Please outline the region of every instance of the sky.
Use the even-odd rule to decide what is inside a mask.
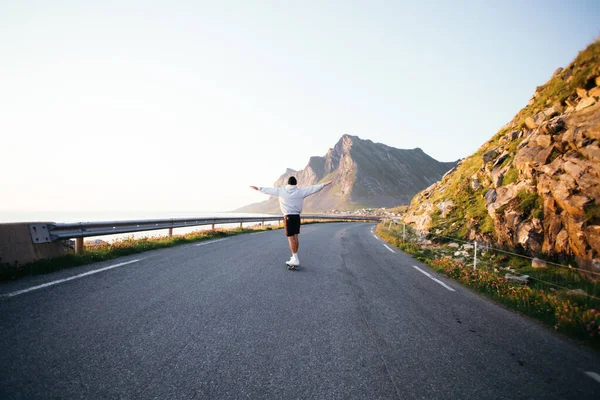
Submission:
[[[267,198],[247,186],[270,186],[287,168],[302,169],[313,155],[323,156],[345,133],[404,149],[420,148],[439,161],[450,161],[469,156],[525,106],[537,86],[546,83],[556,68],[566,66],[580,51],[600,36],[600,3],[596,1],[301,1],[60,1],[0,0],[0,211],[226,211]]]

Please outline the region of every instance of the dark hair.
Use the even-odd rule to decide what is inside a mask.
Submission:
[[[295,177],[294,176],[290,176],[292,177],[289,177],[288,182],[289,185],[296,185],[297,183],[297,181]]]

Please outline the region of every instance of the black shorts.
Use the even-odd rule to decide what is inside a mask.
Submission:
[[[284,218],[284,227],[286,235],[287,236],[289,237],[300,233],[300,226],[301,224],[300,219],[300,215],[296,214],[292,214],[290,215],[285,215]]]

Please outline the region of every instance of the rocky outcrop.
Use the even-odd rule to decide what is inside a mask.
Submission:
[[[561,70],[557,70],[549,82],[538,89],[527,106],[473,155],[462,161],[456,170],[415,196],[404,219],[422,229],[432,229],[448,234],[495,243],[534,254],[565,255],[576,259],[580,267],[600,272],[600,85],[600,42],[596,41],[580,54],[572,64]],[[447,211],[448,201],[454,202],[452,208]]]
[[[439,179],[457,164],[440,162],[427,155],[419,148],[408,150],[394,148],[383,144],[361,139],[357,136],[345,135],[322,157],[311,157],[305,168],[299,171],[289,169],[275,181],[274,186],[284,186],[289,176],[293,175],[297,177],[299,186],[307,186],[330,180],[334,181],[332,187],[308,198],[305,202],[305,211],[310,212],[337,210],[350,210],[367,207],[391,207],[408,204],[416,193]],[[250,212],[279,212],[278,199],[270,199],[263,202],[244,207],[235,211]]]

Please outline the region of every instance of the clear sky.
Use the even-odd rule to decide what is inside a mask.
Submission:
[[[59,1],[0,0],[0,210],[105,210],[226,211],[267,197],[248,189],[248,185],[269,186],[286,168],[303,169],[311,155],[323,155],[346,133],[399,148],[420,148],[441,162],[469,156],[527,103],[537,86],[546,82],[556,68],[567,65],[579,52],[600,35],[600,1],[257,1]]]

